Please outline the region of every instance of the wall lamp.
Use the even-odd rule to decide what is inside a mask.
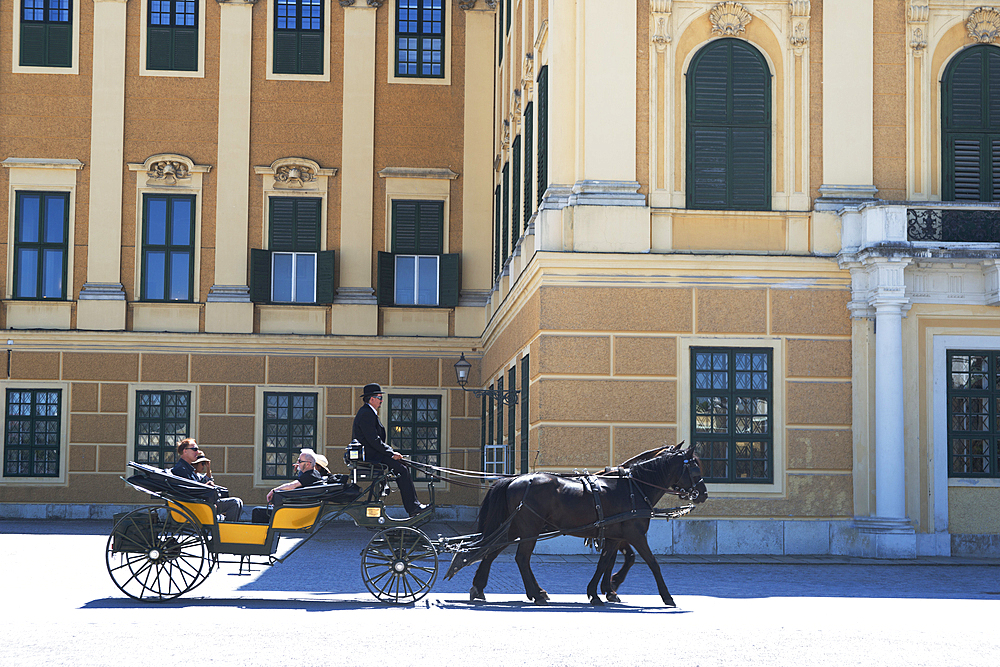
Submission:
[[[512,388],[502,391],[491,389],[468,389],[466,385],[468,381],[469,373],[472,365],[465,359],[463,351],[459,360],[454,366],[458,384],[465,391],[471,391],[476,397],[487,396],[490,400],[497,401],[503,404],[510,405],[516,405],[518,402],[519,391]]]

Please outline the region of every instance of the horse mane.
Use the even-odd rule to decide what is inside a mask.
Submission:
[[[662,476],[667,465],[674,463],[679,456],[683,456],[685,452],[676,447],[671,448],[664,448],[659,454],[652,458],[634,463],[631,467],[632,475],[642,481],[652,481],[647,478],[653,476]]]

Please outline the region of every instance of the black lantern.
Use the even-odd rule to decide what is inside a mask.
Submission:
[[[497,401],[507,405],[516,405],[518,402],[519,391],[512,388],[505,391],[500,391],[492,389],[468,389],[466,385],[468,381],[469,373],[472,365],[465,359],[464,352],[462,352],[459,361],[454,365],[457,382],[464,391],[470,391],[477,397],[486,396],[492,400]]]

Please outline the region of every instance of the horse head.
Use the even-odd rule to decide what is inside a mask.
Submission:
[[[696,504],[704,502],[708,496],[707,489],[701,474],[700,460],[694,453],[694,445],[681,449],[680,447],[664,449],[658,456],[671,458],[675,462],[679,461],[682,468],[675,482],[671,487],[671,491],[677,494],[681,499],[688,500]]]

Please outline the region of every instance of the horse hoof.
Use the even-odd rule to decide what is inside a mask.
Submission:
[[[669,607],[674,608],[677,606],[673,599],[674,598],[668,596],[668,597],[664,598],[663,600],[665,604],[665,606]]]
[[[484,593],[474,586],[469,590],[470,597],[470,601],[480,600],[485,601]]]
[[[614,592],[609,592],[606,597],[607,597],[607,601],[613,603],[617,603],[621,602],[619,596]]]
[[[595,596],[590,598],[590,604],[594,606],[602,606],[605,604],[604,603],[599,597]]]
[[[539,606],[543,606],[548,605],[548,600],[547,596],[545,597],[539,596],[534,599],[534,604]]]

